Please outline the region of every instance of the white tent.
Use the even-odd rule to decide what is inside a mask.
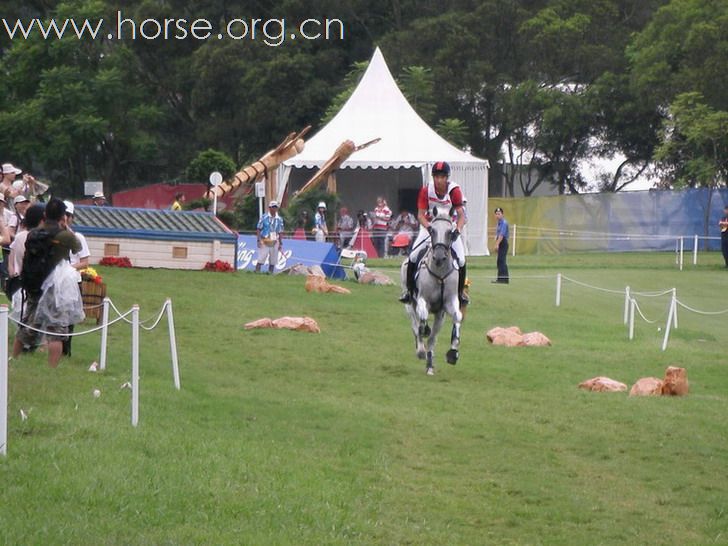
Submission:
[[[352,209],[372,210],[378,194],[384,196],[395,214],[401,208],[416,209],[414,199],[419,188],[429,180],[432,163],[446,160],[452,167],[451,179],[460,185],[468,200],[467,209],[469,220],[466,232],[466,244],[471,255],[487,255],[487,240],[488,162],[460,150],[443,139],[420,118],[399,89],[387,66],[381,51],[377,48],[360,82],[350,98],[332,120],[307,142],[303,152],[280,165],[278,173],[278,199],[282,198],[285,190],[295,191],[322,165],[327,161],[342,142],[350,140],[359,145],[377,138],[381,141],[353,154],[337,171],[337,191],[343,204]]]

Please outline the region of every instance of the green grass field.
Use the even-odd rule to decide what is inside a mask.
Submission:
[[[45,354],[26,355],[10,362],[8,455],[0,463],[0,541],[5,544],[244,544],[248,545],[393,544],[431,545],[528,544],[727,544],[728,538],[726,315],[705,315],[679,309],[679,324],[665,352],[660,351],[669,298],[637,298],[644,315],[655,323],[637,320],[632,342],[622,320],[624,296],[564,281],[561,307],[555,307],[556,273],[602,289],[653,292],[676,287],[679,300],[699,311],[728,310],[727,273],[718,254],[700,254],[700,264],[677,271],[672,253],[511,257],[511,285],[493,285],[495,258],[473,258],[469,264],[473,302],[464,321],[460,363],[453,367],[444,363],[450,326],[441,334],[434,378],[425,376],[423,362],[416,359],[409,322],[396,299],[400,288],[363,286],[347,282],[351,295],[305,293],[303,277],[101,268],[114,303],[123,311],[138,302],[142,320],[156,317],[166,297],[172,297],[183,389],[174,390],[166,322],[140,336],[140,423],[130,426],[130,391],[118,387],[131,378],[130,326],[120,323],[111,328],[107,370],[96,374],[86,371],[99,354],[100,334],[75,338],[73,355],[54,370],[47,368]],[[603,374],[629,384],[643,376],[662,376],[667,365],[686,366],[692,391],[684,398],[629,398],[626,393],[587,393],[576,388],[584,379]],[[503,348],[489,345],[484,334],[490,327],[512,325],[545,333],[554,343],[549,348]],[[286,315],[315,317],[322,334],[242,329],[245,321]],[[397,275],[396,261],[370,263]]]

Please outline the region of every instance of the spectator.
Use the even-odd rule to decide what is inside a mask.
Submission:
[[[397,216],[393,218],[390,224],[392,239],[390,246],[390,253],[399,254],[399,253],[408,254],[411,243],[415,232],[418,228],[418,223],[414,215],[404,208],[402,208]]]
[[[257,226],[257,233],[258,257],[255,269],[256,272],[260,272],[261,266],[267,259],[269,274],[273,274],[276,265],[278,261],[278,253],[282,248],[282,236],[284,225],[284,221],[278,214],[279,205],[277,201],[273,200],[269,203],[269,210],[260,220]]]
[[[7,199],[15,197],[17,193],[13,185],[17,176],[22,173],[22,170],[9,163],[4,163],[2,166],[2,180],[0,180],[0,192],[4,193]]]
[[[68,201],[64,201],[66,208],[66,229],[75,235],[81,246],[81,251],[70,253],[70,264],[75,269],[77,281],[81,288],[82,279],[81,270],[89,266],[90,251],[85,236],[81,233],[73,231],[72,226],[74,218],[75,208],[72,202]],[[64,338],[62,354],[66,356],[71,356],[72,335]],[[74,329],[74,324],[69,325],[69,333],[73,333]]]
[[[373,211],[372,230],[373,243],[379,257],[385,257],[386,241],[388,228],[392,215],[391,209],[389,208],[385,199],[381,196],[377,198],[377,204]]]
[[[98,191],[96,192],[95,192],[93,197],[92,202],[94,206],[101,206],[99,207],[109,206],[105,197],[104,193],[102,191]]]
[[[3,283],[8,277],[9,273],[8,268],[9,268],[8,263],[10,250],[9,245],[12,240],[13,234],[10,230],[9,226],[11,221],[15,215],[7,209],[6,200],[4,193],[0,192],[0,221],[7,227],[10,240],[7,244],[2,244],[2,263],[0,263],[0,279]]]
[[[84,319],[83,305],[75,274],[69,263],[70,253],[80,251],[80,243],[72,232],[65,229],[65,204],[57,198],[53,198],[46,204],[44,221],[35,231],[42,229],[51,234],[53,243],[49,252],[50,262],[53,268],[43,284],[43,289],[38,293],[29,292],[24,287],[25,299],[25,307],[20,321],[36,329],[51,332],[48,336],[48,365],[56,369],[62,354],[63,340],[68,332],[68,326]],[[13,357],[17,358],[23,351],[38,346],[39,333],[25,326],[18,327],[13,347]],[[28,237],[33,237],[29,231]]]
[[[32,202],[39,200],[44,193],[48,190],[48,185],[45,184],[38,181],[30,174],[23,174],[22,179],[13,182],[13,188],[16,196],[23,195]]]
[[[293,238],[299,240],[307,240],[310,224],[310,216],[308,210],[303,209],[299,211],[298,216],[296,220],[296,228],[294,232]]]
[[[509,244],[508,245],[509,235],[509,226],[507,221],[504,217],[504,213],[501,207],[495,208],[495,215],[497,220],[495,246],[497,253],[497,264],[498,276],[496,280],[492,281],[494,283],[509,284],[509,274],[506,260]]]
[[[41,204],[34,204],[27,209],[26,214],[17,234],[9,246],[10,251],[8,258],[8,285],[5,291],[9,298],[13,298],[13,308],[22,306],[19,297],[17,303],[13,296],[20,286],[19,277],[22,271],[22,263],[25,252],[25,244],[28,232],[38,226],[43,218],[45,205]]]
[[[728,204],[724,208],[724,215],[719,221],[719,225],[721,232],[721,248],[725,263],[725,267],[728,268]]]
[[[314,226],[313,230],[316,242],[326,242],[326,238],[328,235],[328,228],[326,218],[326,213],[327,207],[325,202],[321,201],[318,205],[314,218]]]
[[[183,210],[183,204],[185,201],[185,194],[181,192],[177,192],[175,195],[175,199],[170,208],[171,208],[172,211],[179,211]]]
[[[15,236],[24,218],[26,211],[31,204],[28,198],[24,195],[20,194],[15,197],[13,201],[15,212],[14,217],[10,219],[9,227],[11,231],[11,237]]]
[[[340,248],[345,248],[349,246],[354,233],[355,223],[353,219],[350,215],[347,207],[341,207],[339,213],[339,218],[337,224],[337,229],[339,237],[339,242]]]

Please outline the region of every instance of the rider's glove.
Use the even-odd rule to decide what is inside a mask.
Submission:
[[[461,234],[459,230],[456,228],[455,227],[452,231],[451,237],[451,241],[454,243],[458,238]]]

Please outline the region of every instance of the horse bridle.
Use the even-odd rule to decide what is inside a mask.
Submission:
[[[430,269],[428,262],[427,256],[423,256],[423,260],[426,268],[431,275],[437,279],[442,284],[444,281],[455,269],[452,264],[452,259],[450,262],[450,266],[447,273],[442,277]],[[444,248],[448,257],[451,251],[452,245],[449,245],[443,242],[437,242],[432,245],[432,233],[430,233],[430,237],[431,243],[429,252],[434,254],[434,250],[438,247]],[[442,217],[434,218],[431,223],[442,221],[448,222],[449,225],[451,222],[448,218]]]

